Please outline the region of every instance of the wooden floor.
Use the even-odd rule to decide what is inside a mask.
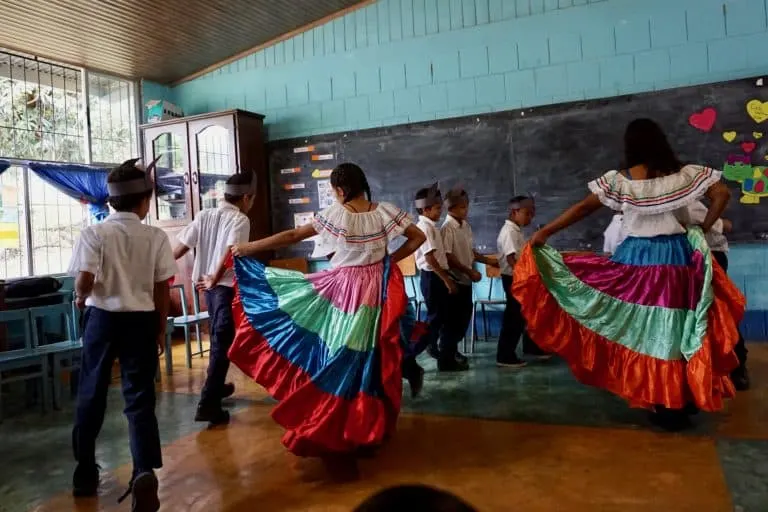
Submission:
[[[394,439],[374,458],[360,461],[357,479],[341,479],[317,460],[292,457],[279,442],[283,431],[269,417],[270,405],[264,392],[233,369],[229,375],[238,385],[237,397],[248,401],[235,412],[230,426],[198,431],[175,439],[163,448],[164,466],[158,473],[163,511],[253,511],[272,512],[349,511],[369,495],[383,487],[403,483],[427,483],[454,492],[483,511],[658,511],[731,512],[739,500],[742,512],[768,511],[768,472],[765,462],[768,451],[768,369],[768,345],[752,346],[751,363],[755,388],[733,400],[729,411],[718,419],[711,434],[673,435],[655,432],[646,427],[614,428],[610,426],[584,427],[575,416],[571,425],[561,425],[467,418],[455,410],[440,414],[421,414],[416,403],[402,416]],[[33,509],[39,512],[129,510],[129,503],[115,504],[129,478],[130,464],[125,464],[103,476],[100,498],[75,502],[66,488]],[[165,393],[198,394],[208,359],[196,359],[192,371],[178,366],[184,355],[178,351],[174,376],[164,377],[160,389]],[[108,442],[127,443],[125,438]]]

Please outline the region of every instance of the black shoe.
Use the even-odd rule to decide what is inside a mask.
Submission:
[[[441,372],[461,372],[469,370],[469,366],[468,363],[459,361],[454,358],[448,359],[444,358],[438,360],[438,370]]]
[[[737,391],[747,391],[750,387],[750,381],[748,372],[746,366],[742,366],[734,370],[731,374],[731,379]]]
[[[427,351],[428,355],[434,359],[439,360],[440,356],[440,353],[438,347],[432,345],[428,346]]]
[[[160,505],[158,495],[158,482],[156,477],[153,472],[143,472],[136,476],[132,484],[132,512],[158,512]]]
[[[222,399],[225,399],[230,397],[234,394],[235,390],[235,385],[232,383],[225,383],[222,390]]]
[[[99,468],[97,465],[87,466],[82,464],[78,464],[74,472],[73,479],[73,488],[72,493],[74,497],[91,497],[96,496],[99,483]]]
[[[516,357],[507,361],[501,361],[497,360],[496,364],[498,367],[516,369],[525,367],[527,364],[526,362]]]
[[[468,364],[468,358],[464,355],[457,351],[454,356],[457,362],[464,364]]]
[[[662,407],[653,412],[649,413],[649,419],[651,423],[668,432],[678,432],[686,430],[694,426],[685,410],[675,410],[667,409]]]
[[[211,406],[203,404],[200,404],[197,409],[194,420],[198,422],[207,422],[213,425],[221,425],[228,424],[230,420],[230,416],[228,411],[222,409],[219,405],[215,406]]]
[[[403,377],[408,381],[411,391],[412,398],[416,398],[420,393],[423,387],[424,375],[424,370],[413,358],[404,362],[403,367]]]

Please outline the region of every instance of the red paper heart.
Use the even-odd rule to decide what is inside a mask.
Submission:
[[[756,147],[756,143],[754,142],[743,142],[741,145],[742,150],[746,153],[748,154],[752,153],[755,149]]]
[[[718,114],[714,108],[707,108],[700,112],[692,114],[689,118],[689,124],[695,128],[704,132],[710,132],[714,126]]]

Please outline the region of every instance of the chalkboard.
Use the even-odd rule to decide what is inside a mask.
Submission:
[[[734,195],[725,215],[735,224],[730,239],[735,242],[756,242],[768,240],[768,179],[764,175],[768,150],[768,87],[763,88],[763,80],[755,78],[648,93],[406,125],[274,142],[269,144],[272,185],[273,226],[276,231],[295,226],[294,214],[319,210],[317,184],[337,162],[350,161],[359,164],[367,174],[376,200],[390,201],[410,211],[415,190],[439,180],[443,189],[462,184],[471,197],[470,218],[478,250],[494,252],[496,237],[505,217],[507,201],[515,194],[531,194],[536,196],[537,214],[531,229],[550,221],[575,202],[588,195],[587,182],[622,164],[622,134],[627,123],[636,117],[649,117],[661,124],[682,161],[709,165],[723,170]],[[611,214],[607,209],[553,237],[552,244],[561,249],[599,249]],[[313,248],[309,243],[285,254],[307,256]],[[304,184],[304,189],[286,189],[286,185]],[[298,197],[305,198],[307,204],[295,204]],[[300,169],[293,174],[285,169]]]

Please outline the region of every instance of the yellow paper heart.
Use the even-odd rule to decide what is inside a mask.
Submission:
[[[768,120],[768,102],[763,102],[759,100],[755,99],[750,101],[746,105],[746,109],[751,118],[757,122],[757,123],[761,123]]]
[[[762,138],[763,137],[763,133],[761,132],[753,132],[753,138],[758,139]]]
[[[728,142],[732,142],[736,139],[737,133],[738,132],[732,131],[727,131],[722,134],[723,138]]]

